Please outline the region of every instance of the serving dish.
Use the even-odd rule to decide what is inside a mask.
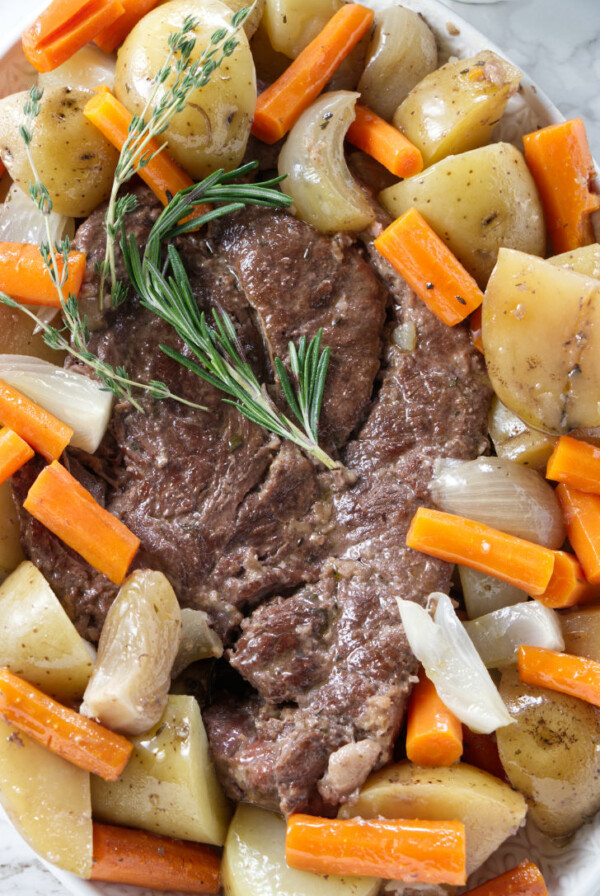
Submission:
[[[470,880],[471,887],[498,874],[526,858],[536,861],[543,871],[551,896],[600,896],[600,814],[597,819],[584,826],[568,845],[559,847],[529,825],[515,837],[509,839],[493,857]],[[435,0],[402,0],[403,5],[422,13],[436,34],[440,47],[440,62],[446,61],[449,56],[470,56],[487,47],[503,55],[502,51],[458,15]],[[495,137],[518,144],[521,134],[562,119],[560,112],[529,78],[524,76],[520,92],[511,101],[507,112]],[[31,10],[13,29],[7,30],[0,42],[0,97],[27,87],[31,84],[34,74],[22,54],[18,38],[23,27],[36,11],[46,4],[42,1],[30,4]],[[77,896],[151,896],[152,891],[122,886],[88,883],[48,865],[49,869],[68,891]],[[390,0],[361,0],[376,10],[389,5]],[[35,893],[19,888],[19,892]]]

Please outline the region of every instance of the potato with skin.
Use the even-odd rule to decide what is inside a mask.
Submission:
[[[316,37],[330,19],[345,3],[340,0],[266,0],[263,18],[263,23],[273,49],[293,59]]]
[[[55,211],[71,217],[86,217],[109,196],[119,153],[83,115],[83,107],[94,94],[91,90],[79,88],[53,87],[43,92],[40,112],[32,124],[31,153],[41,181],[48,189]],[[26,192],[34,179],[19,129],[23,121],[23,109],[28,93],[24,91],[0,100],[0,155],[13,180]]]
[[[495,126],[504,113],[508,99],[517,91],[522,72],[490,50],[485,50],[470,59],[454,60],[429,74],[414,87],[393,115],[393,123],[421,151],[425,168],[450,155],[461,153],[488,144]]]
[[[596,279],[600,279],[600,244],[594,242],[593,244],[570,251],[547,259],[551,264],[569,269]]]
[[[524,798],[499,779],[463,762],[450,767],[420,768],[407,760],[384,768],[370,776],[361,790],[357,801],[342,807],[338,816],[345,818],[359,816],[366,818],[378,817],[435,820],[459,820],[465,824],[467,875],[478,868],[505,839],[516,832],[524,822],[527,810]]]
[[[532,467],[540,472],[545,473],[547,462],[554,449],[557,438],[531,428],[519,417],[502,403],[498,397],[494,396],[491,403],[488,419],[489,434],[492,440],[496,454],[501,458]]]
[[[483,289],[495,265],[500,247],[509,247],[535,255],[545,254],[546,234],[543,213],[537,189],[522,154],[510,144],[499,143],[449,157],[422,172],[381,192],[378,198],[391,215],[397,218],[413,207],[418,210]]]
[[[240,163],[245,151],[257,97],[255,68],[247,38],[242,29],[236,34],[237,48],[212,74],[207,84],[190,92],[185,110],[174,115],[163,137],[168,141],[168,152],[194,180],[200,180],[221,167],[230,171]],[[199,23],[194,31],[196,43],[191,55],[192,60],[199,60],[215,31],[230,26],[232,11],[219,0],[206,0],[200,5],[194,0],[172,0],[151,11],[133,28],[118,53],[115,83],[116,97],[134,114],[141,114],[154,87],[153,78],[164,63],[168,53],[168,35],[181,29],[186,16],[192,15]],[[173,72],[157,92],[156,101],[172,86],[175,76]]]
[[[257,30],[263,16],[265,5],[265,0],[256,0],[254,7],[244,24],[244,30],[249,40],[251,39]],[[241,9],[252,5],[246,0],[222,0],[233,13],[237,12]]]

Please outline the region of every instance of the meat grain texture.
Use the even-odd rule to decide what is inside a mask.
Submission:
[[[160,342],[186,350],[171,329],[132,299],[93,335],[91,349],[140,380],[163,379],[173,391],[209,407],[208,414],[168,401],[144,400],[144,415],[123,402],[116,406],[110,428],[96,457],[68,451],[64,460],[83,483],[139,536],[143,544],[134,565],[161,570],[169,577],[183,606],[205,609],[226,647],[226,657],[243,684],[213,690],[204,718],[219,775],[229,796],[285,812],[302,811],[331,814],[360,787],[371,770],[390,760],[416,667],[399,619],[396,596],[424,602],[429,592],[449,588],[451,567],[405,547],[408,525],[417,506],[430,503],[428,485],[436,457],[472,458],[486,450],[486,418],[489,396],[480,355],[472,348],[467,330],[441,325],[371,246],[372,233],[360,241],[346,235],[323,236],[281,210],[250,209],[216,222],[179,242],[196,297],[202,309],[218,308],[231,314],[250,362],[261,378],[273,385],[272,357],[287,357],[287,341],[324,330],[323,343],[333,350],[321,421],[321,443],[344,463],[344,470],[326,471],[296,449],[244,419],[215,389],[159,352]],[[116,588],[22,511],[23,540],[27,553],[53,585],[82,634],[95,641]],[[85,295],[97,289],[94,261],[101,257],[104,236],[100,209],[78,230],[75,247],[89,254]],[[157,211],[145,197],[128,224],[142,244]],[[396,326],[409,321],[416,327],[416,349],[404,353],[391,339]],[[15,479],[15,494],[21,502],[36,471],[30,464]]]

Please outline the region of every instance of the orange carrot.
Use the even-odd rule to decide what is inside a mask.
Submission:
[[[584,657],[559,652],[543,648],[521,645],[518,652],[518,667],[521,680],[534,686],[543,687],[575,697],[600,707],[600,663]]]
[[[94,721],[62,705],[7,669],[1,668],[0,673],[0,714],[11,724],[48,749],[83,769],[111,781],[117,780],[128,762],[133,746],[126,738],[111,731]]]
[[[600,207],[600,197],[591,191],[590,182],[596,173],[586,134],[584,122],[579,118],[546,127],[523,137],[526,161],[539,190],[555,254],[563,253],[594,242],[594,234],[590,214]]]
[[[0,291],[4,292],[17,301],[42,306],[61,307],[60,297],[46,264],[41,254],[39,245],[15,242],[0,242]],[[68,276],[63,288],[65,296],[71,293],[78,297],[86,270],[86,256],[83,252],[71,251],[68,257]],[[63,272],[63,260],[61,255],[56,256],[59,277]]]
[[[458,821],[438,821],[371,819],[354,818],[345,820],[334,820],[299,814],[288,818],[286,838],[286,860],[290,867],[321,874],[336,874],[352,876],[373,876],[414,883],[449,884],[462,885],[465,881],[465,838],[464,825]]]
[[[119,519],[98,504],[91,494],[62,466],[56,461],[43,469],[31,487],[23,506],[33,516],[84,558],[89,563],[119,586],[124,580],[132,560],[141,542]]]
[[[121,45],[129,33],[140,20],[159,3],[159,0],[121,0],[124,11],[113,23],[105,28],[95,36],[94,41],[100,49],[107,53],[111,53]]]
[[[22,438],[9,428],[5,427],[0,430],[0,484],[4,482],[34,456],[34,451]]]
[[[284,136],[316,98],[342,62],[371,27],[374,16],[373,11],[356,3],[350,3],[341,7],[328,22],[320,33],[299,55],[278,79],[259,95],[255,111],[252,133],[265,143],[273,144]]]
[[[469,321],[470,327],[471,340],[476,349],[483,354],[484,351],[482,337],[482,310],[481,305],[471,313]]]
[[[506,781],[506,775],[500,759],[496,738],[493,734],[488,735],[474,732],[463,724],[463,761]]]
[[[464,896],[549,896],[543,876],[536,865],[528,861],[524,861],[516,867],[495,878],[490,880],[476,888],[464,893]]]
[[[403,178],[410,177],[421,172],[423,168],[423,160],[420,151],[396,128],[365,106],[357,104],[355,108],[355,117],[346,134],[346,139],[355,146],[374,158],[383,165],[393,174]]]
[[[600,599],[600,584],[592,584],[587,581],[583,568],[575,556],[567,552],[556,551],[554,567],[550,581],[545,592],[537,597],[540,602],[549,608],[562,609],[576,605],[588,603]]]
[[[93,823],[93,859],[91,880],[133,885],[160,891],[174,891],[195,894],[213,894],[220,891],[220,858],[215,849],[200,843],[177,840],[143,831],[103,824]]]
[[[600,496],[587,493],[572,488],[564,483],[560,483],[555,491],[560,503],[566,527],[568,538],[589,582],[595,585],[600,584]]]
[[[544,593],[550,580],[554,564],[554,551],[492,528],[484,524],[458,516],[431,509],[420,507],[413,518],[406,540],[407,546],[443,560],[458,563],[489,574],[524,590],[534,596]]]
[[[408,707],[407,718],[406,752],[408,759],[417,765],[427,767],[450,766],[459,760],[463,752],[462,727],[460,722],[441,700],[432,681],[421,671],[418,684],[413,689]]]
[[[412,208],[387,228],[374,242],[376,248],[402,276],[433,313],[449,326],[454,326],[462,321],[482,303],[483,295],[476,282],[416,209]]]
[[[567,436],[561,436],[558,440],[547,465],[546,478],[565,483],[580,491],[600,494],[600,448],[586,442]]]
[[[53,70],[68,59],[103,30],[108,27],[123,14],[124,8],[120,0],[53,0],[30,27],[23,33],[22,42],[24,54],[33,67],[40,72],[47,72]]]
[[[37,452],[41,454],[48,460],[54,460],[60,456],[72,438],[73,430],[53,415],[5,382],[0,379],[0,422],[14,431]]]

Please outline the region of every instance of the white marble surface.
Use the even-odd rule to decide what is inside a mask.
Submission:
[[[536,81],[566,116],[580,115],[585,119],[593,155],[600,160],[600,0],[502,0],[496,3],[461,3],[454,0],[444,0],[445,5],[469,21],[501,48]],[[66,896],[68,891],[36,858],[27,845],[21,840],[0,810],[0,893],[23,896]],[[16,3],[0,0],[4,35],[41,5],[40,0],[22,0]]]

